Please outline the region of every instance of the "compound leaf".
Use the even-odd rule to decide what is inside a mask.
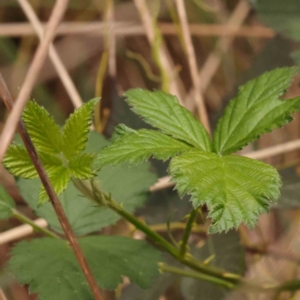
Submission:
[[[42,152],[57,154],[61,152],[61,132],[59,126],[55,122],[53,118],[44,108],[39,105],[34,101],[29,101],[26,106],[23,113],[23,119],[26,125],[27,130],[34,144],[38,151],[44,151]]]
[[[44,300],[52,300],[54,294],[57,299],[70,300],[90,300],[94,299],[90,291],[83,274],[70,247],[67,242],[51,238],[44,238],[40,239],[35,239],[29,242],[22,242],[17,244],[12,251],[12,257],[9,263],[9,269],[14,273],[21,284],[29,284],[29,289],[30,293],[39,293],[39,299]],[[115,289],[122,280],[121,276],[126,276],[141,287],[145,288],[151,285],[153,278],[159,275],[158,268],[158,262],[160,258],[160,253],[148,245],[143,241],[139,241],[124,237],[116,236],[96,236],[78,239],[87,260],[99,286],[106,289],[111,290]]]
[[[250,142],[256,139],[262,134],[269,132],[286,124],[292,120],[291,114],[300,109],[300,97],[290,100],[282,101],[279,98],[291,83],[292,78],[295,74],[296,68],[282,68],[265,73],[259,77],[249,82],[240,89],[237,97],[231,101],[227,107],[223,116],[219,121],[213,139],[213,145],[215,152],[223,155],[235,152],[239,150]]]
[[[181,195],[187,193],[192,195],[191,200],[195,208],[206,203],[209,210],[209,216],[212,220],[211,233],[217,232],[226,231],[233,227],[237,227],[243,222],[251,228],[254,227],[256,220],[261,213],[267,213],[271,202],[277,200],[279,196],[279,189],[281,182],[279,175],[275,168],[266,164],[249,158],[231,155],[221,156],[216,154],[197,151],[191,151],[173,159],[170,165],[170,172],[176,183],[176,187]]]
[[[126,164],[115,167],[109,166],[102,169],[98,174],[96,179],[104,192],[111,194],[113,199],[117,202],[123,205],[126,210],[131,212],[138,207],[142,206],[149,193],[149,187],[156,182],[157,178],[155,174],[150,171],[150,163],[144,163],[129,168]],[[59,197],[65,212],[74,231],[78,235],[83,235],[98,231],[104,227],[115,223],[121,217],[109,209],[104,207],[96,207],[92,202],[81,195],[71,182],[63,193]],[[46,219],[50,227],[54,230],[63,234],[60,224],[50,203],[46,203],[41,206],[36,205],[39,193],[39,188],[41,184],[39,179],[31,180],[19,179],[17,183],[21,193],[24,199],[35,212],[39,216]],[[86,150],[88,151],[95,152],[108,143],[106,139],[101,134],[94,132],[90,132]]]
[[[84,153],[76,156],[71,159],[68,166],[71,172],[73,177],[80,179],[87,179],[92,177],[93,175],[91,166],[94,159],[94,154],[88,153]]]
[[[193,116],[189,111],[179,104],[176,97],[165,93],[161,91],[156,91],[152,92],[141,89],[132,89],[125,93],[129,105],[133,107],[133,111],[144,118],[146,122],[167,134],[172,136],[204,151],[211,151],[211,143],[209,135],[205,129]]]
[[[4,165],[8,170],[9,172],[15,176],[26,178],[35,178],[39,177],[34,166],[29,156],[27,151],[24,146],[14,144],[10,146],[9,147],[3,161]]]
[[[158,131],[142,129],[143,130],[133,131],[133,130],[125,132],[117,138],[113,144],[103,149],[99,154],[97,158],[97,165],[101,168],[106,165],[111,164],[115,165],[127,162],[130,164],[136,164],[148,159],[148,158],[152,156],[158,159],[165,160],[172,156],[174,156],[187,150],[192,148],[190,145],[184,142],[177,140]]]
[[[15,207],[15,203],[14,201],[7,192],[5,188],[1,185],[0,186],[0,220],[10,218],[12,214],[12,211]]]
[[[68,119],[63,129],[62,136],[62,149],[64,154],[66,158],[70,160],[70,159],[84,150],[88,139],[88,134],[90,130],[92,114],[96,103],[98,102],[99,98],[95,98],[83,105],[74,112]]]

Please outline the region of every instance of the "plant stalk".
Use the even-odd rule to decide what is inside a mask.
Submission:
[[[18,211],[14,209],[12,211],[14,217],[23,223],[30,225],[35,231],[40,232],[46,235],[47,236],[52,237],[57,239],[61,239],[58,235],[45,228],[43,228],[34,223],[34,222]]]
[[[180,256],[183,257],[185,256],[187,250],[188,242],[189,237],[192,229],[195,218],[197,214],[197,210],[195,210],[194,207],[190,213],[187,224],[186,225],[185,231],[181,242],[180,252]]]

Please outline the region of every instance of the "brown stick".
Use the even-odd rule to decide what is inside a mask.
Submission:
[[[47,26],[43,40],[40,43],[33,60],[27,73],[24,81],[21,88],[15,104],[6,122],[0,138],[0,162],[2,162],[3,158],[8,147],[11,141],[21,115],[35,82],[38,75],[48,54],[49,47],[55,35],[56,30],[63,16],[68,4],[68,0],[57,0],[54,7]]]
[[[47,193],[51,203],[55,211],[59,221],[68,240],[72,248],[80,266],[90,287],[92,292],[94,295],[96,300],[104,300],[97,285],[97,283],[91,272],[83,253],[76,238],[74,234],[71,226],[63,209],[58,197],[55,192],[47,174],[45,170],[23,122],[19,120],[17,127],[19,133],[22,139],[30,157],[35,167],[45,189]],[[8,110],[13,110],[14,102],[11,95],[1,74],[0,75],[0,94]]]

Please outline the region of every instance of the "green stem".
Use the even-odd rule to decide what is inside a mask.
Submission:
[[[192,210],[189,216],[188,221],[186,225],[185,231],[181,242],[180,252],[180,256],[183,257],[185,256],[187,249],[188,241],[192,228],[195,218],[197,214],[197,210],[193,209]]]
[[[136,227],[136,228],[144,233],[156,243],[162,247],[177,260],[195,270],[210,276],[222,279],[234,285],[238,284],[241,279],[239,275],[228,273],[223,270],[197,261],[189,256],[181,257],[178,249],[177,249],[170,243],[164,238],[130,213],[125,210],[121,205],[116,202],[108,195],[102,192],[98,186],[92,181],[87,181],[77,180],[73,179],[74,184],[81,192],[95,203],[99,205],[108,207],[114,211]]]
[[[40,227],[31,220],[24,215],[17,211],[18,210],[13,209],[12,211],[13,213],[13,217],[14,217],[23,223],[30,225],[35,231],[43,233],[48,236],[51,237],[58,239],[60,239],[60,237],[56,234],[52,232],[45,228]]]
[[[208,275],[202,274],[197,272],[193,272],[186,270],[170,266],[164,263],[160,263],[159,265],[160,267],[160,271],[163,273],[171,273],[187,277],[193,278],[199,280],[203,280],[215,283],[216,284],[227,288],[230,289],[234,288],[236,286],[234,284],[220,278],[218,278]]]

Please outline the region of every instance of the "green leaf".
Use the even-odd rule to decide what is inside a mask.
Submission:
[[[111,194],[114,200],[123,205],[125,209],[131,212],[138,207],[142,206],[149,194],[149,187],[156,182],[157,178],[155,174],[150,171],[150,163],[144,163],[137,166],[128,167],[127,165],[123,165],[115,167],[108,166],[102,169],[98,174],[96,178],[104,192]],[[104,227],[113,224],[121,217],[109,209],[104,207],[100,208],[95,206],[92,202],[81,195],[71,182],[63,193],[59,197],[65,212],[74,231],[78,235],[83,235],[98,231]],[[50,203],[46,203],[42,206],[37,207],[37,201],[39,193],[40,179],[33,180],[19,179],[17,183],[21,193],[24,199],[35,212],[39,216],[46,219],[51,228],[60,233],[63,233],[54,211]],[[93,152],[97,151],[109,142],[100,134],[95,132],[91,132],[89,138],[86,150]]]
[[[14,273],[21,284],[29,284],[29,289],[30,293],[39,293],[39,299],[44,300],[53,300],[53,294],[56,299],[67,300],[90,300],[94,299],[85,280],[84,276],[68,243],[64,241],[50,238],[45,238],[41,239],[35,239],[29,242],[22,242],[17,244],[12,251],[12,257],[9,263],[9,269]],[[115,289],[122,280],[121,276],[127,276],[133,282],[144,288],[150,286],[154,277],[159,276],[158,267],[158,262],[160,258],[160,253],[148,245],[143,241],[139,241],[124,237],[116,236],[97,236],[81,238],[79,241],[92,272],[95,277],[99,287],[111,290]]]
[[[226,231],[233,227],[237,228],[242,222],[253,228],[259,215],[268,212],[269,204],[278,199],[281,182],[278,172],[271,166],[249,158],[230,155],[222,156],[212,153],[208,153],[197,151],[191,151],[171,160],[170,172],[176,183],[176,187],[181,195],[187,193],[192,195],[191,200],[195,208],[206,203],[210,212],[209,216],[212,220],[211,233],[217,232]]]
[[[152,92],[141,89],[132,89],[125,93],[129,105],[133,107],[133,111],[144,118],[146,122],[159,129],[165,133],[172,136],[177,139],[184,141],[191,145],[199,148],[204,151],[211,151],[211,146],[210,137],[205,129],[193,116],[190,112],[179,104],[177,99],[175,96],[169,95],[161,91]]]
[[[279,99],[285,90],[290,86],[292,78],[295,74],[296,68],[282,68],[265,73],[259,77],[249,82],[240,89],[237,97],[230,102],[225,111],[224,115],[219,121],[213,137],[213,147],[216,152],[223,155],[235,152],[239,150],[250,142],[256,139],[262,134],[269,132],[290,122],[292,119],[290,115],[300,109],[300,97],[290,100],[283,101]]]
[[[14,201],[7,192],[5,188],[1,185],[0,186],[0,220],[10,218],[12,214],[12,211],[15,207],[15,203]]]
[[[91,167],[92,163],[94,159],[94,154],[88,153],[84,153],[76,156],[71,159],[68,166],[70,170],[73,177],[80,179],[87,179],[92,177],[93,175]]]
[[[117,140],[130,133],[136,133],[136,130],[132,129],[128,127],[124,124],[119,124],[119,125],[115,127],[114,132],[110,140],[113,142],[115,142]]]
[[[70,170],[63,166],[56,166],[53,168],[51,168],[51,172],[47,172],[51,183],[57,195],[61,194],[66,188],[70,180]],[[48,201],[49,199],[44,187],[41,187],[40,192],[38,198],[38,204],[41,205]]]
[[[27,130],[34,144],[38,151],[43,151],[43,152],[56,154],[61,152],[61,132],[59,126],[55,122],[53,118],[44,108],[40,106],[34,101],[29,101],[26,106],[23,113],[23,119],[26,125]]]
[[[148,159],[148,158],[152,156],[158,159],[165,160],[172,156],[174,156],[192,148],[189,144],[173,138],[157,131],[143,129],[138,131],[125,132],[111,145],[103,149],[99,154],[97,158],[97,165],[101,168],[106,165],[111,164],[115,165],[127,162],[130,164],[136,164]]]
[[[68,119],[63,129],[62,138],[63,143],[62,148],[64,154],[66,158],[70,160],[73,157],[80,153],[85,149],[86,143],[88,139],[88,135],[90,130],[92,115],[95,105],[99,101],[99,97],[91,100],[87,103],[83,105],[74,112]]]
[[[35,178],[39,177],[32,162],[24,146],[14,144],[10,146],[9,147],[3,161],[5,168],[7,168],[9,172],[15,176],[26,178]]]

